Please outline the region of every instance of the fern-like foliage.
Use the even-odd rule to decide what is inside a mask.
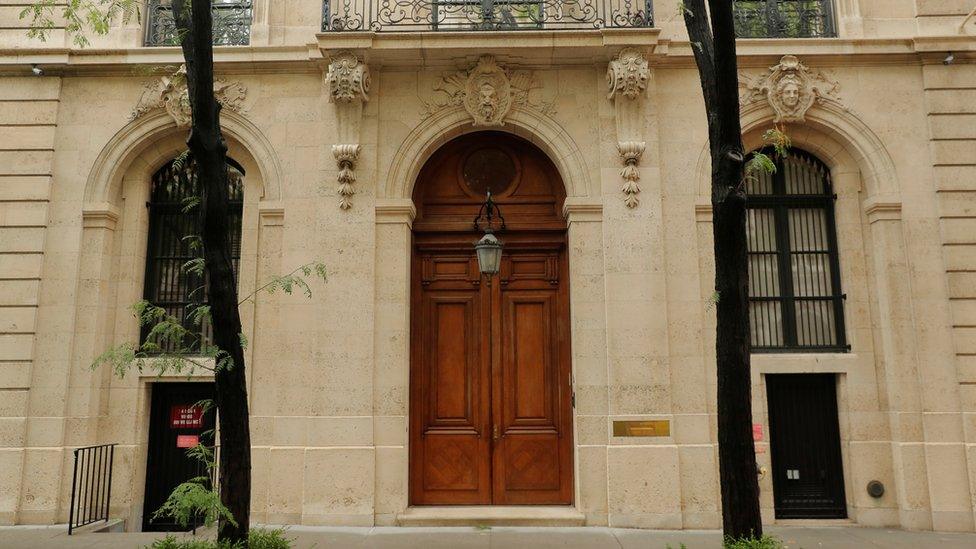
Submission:
[[[187,527],[191,520],[199,516],[203,518],[205,526],[210,527],[218,521],[223,520],[237,526],[232,514],[221,502],[217,492],[209,488],[210,478],[201,476],[180,484],[175,488],[161,507],[152,514],[153,521],[160,518],[172,518],[182,527]]]
[[[764,142],[769,146],[773,147],[775,154],[778,158],[783,158],[787,156],[788,152],[792,145],[791,139],[782,126],[776,126],[766,131],[765,131],[762,137]]]
[[[771,174],[775,173],[777,169],[775,163],[771,157],[759,151],[753,153],[745,168],[745,172],[747,176],[753,176],[758,173]]]

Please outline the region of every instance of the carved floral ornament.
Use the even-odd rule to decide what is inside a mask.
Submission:
[[[136,106],[130,115],[131,121],[158,109],[165,109],[179,128],[188,128],[192,120],[186,80],[186,68],[184,64],[174,74],[162,76],[157,80],[147,82]],[[243,112],[247,88],[241,83],[236,81],[232,82],[217,80],[214,84],[214,93],[217,101],[223,108],[238,112]]]
[[[493,56],[485,55],[480,58],[475,66],[468,70],[445,75],[434,87],[434,92],[440,96],[424,104],[424,113],[431,116],[441,110],[454,107],[463,107],[472,118],[475,126],[502,126],[506,117],[515,106],[531,106],[546,114],[550,114],[554,111],[551,103],[537,103],[530,100],[530,92],[538,87],[532,74],[526,71],[508,71],[499,65]]]
[[[778,64],[770,68],[767,73],[759,76],[740,74],[741,102],[743,106],[766,100],[776,113],[774,123],[792,123],[803,122],[808,111],[816,103],[827,103],[840,104],[840,98],[838,94],[839,84],[821,72],[809,68],[792,55],[784,55]]]
[[[607,74],[607,80],[609,91],[608,98],[612,99],[621,96],[631,99],[636,99],[646,90],[650,76],[648,63],[643,54],[638,49],[626,48],[620,52],[616,58],[609,62]]]
[[[356,144],[338,144],[332,146],[332,152],[335,158],[339,172],[337,176],[338,186],[338,193],[340,197],[339,207],[345,211],[352,207],[351,198],[355,193],[353,186],[356,180],[355,171],[355,166],[360,154],[360,145]]]
[[[638,168],[639,161],[643,154],[646,146],[645,142],[630,141],[618,142],[618,151],[623,165],[620,174],[624,182],[622,190],[625,196],[625,205],[630,208],[634,208],[639,205],[639,199],[637,195],[640,193],[639,181],[640,175]]]
[[[342,51],[333,56],[329,65],[326,81],[330,92],[330,100],[339,103],[350,103],[356,101],[368,102],[368,94],[371,83],[368,66],[360,61],[354,53],[347,51]]]

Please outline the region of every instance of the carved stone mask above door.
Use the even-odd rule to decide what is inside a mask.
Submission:
[[[471,117],[475,127],[503,126],[507,115],[516,107],[530,107],[546,114],[553,114],[554,110],[551,102],[540,102],[531,97],[531,92],[541,87],[530,71],[510,71],[500,65],[492,55],[484,55],[469,69],[444,75],[434,84],[432,98],[424,102],[424,114],[429,116],[453,107],[463,107]]]

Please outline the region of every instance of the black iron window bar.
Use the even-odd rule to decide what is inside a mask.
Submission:
[[[212,0],[213,38],[214,45],[248,45],[253,12],[251,1],[229,0]],[[147,5],[146,46],[170,46],[179,44],[177,36],[171,0],[150,0]]]
[[[733,0],[733,13],[737,38],[815,38],[836,36],[832,0]]]
[[[78,448],[73,451],[74,460],[69,512],[68,534],[71,535],[75,529],[100,521],[105,521],[109,519],[115,444],[100,445]]]
[[[195,208],[187,212],[187,200],[200,195],[196,164],[189,158],[181,167],[170,162],[153,175],[150,200],[147,204],[149,211],[149,225],[144,296],[151,304],[162,308],[170,315],[178,319],[188,331],[200,335],[189,341],[183,342],[184,350],[204,351],[212,340],[212,327],[206,318],[199,326],[193,322],[192,312],[198,305],[207,303],[207,279],[183,268],[186,262],[202,257],[202,250],[193,247],[187,237],[200,234],[200,218]],[[241,225],[243,201],[243,169],[228,160],[229,204],[228,236],[231,246],[232,266],[236,277],[239,269],[241,242]],[[178,342],[156,341],[162,352],[177,351]],[[142,327],[141,341],[146,342],[150,327]]]
[[[775,174],[761,174],[748,178],[747,187],[749,196],[747,213],[751,342],[754,352],[814,351],[819,352],[848,352],[844,320],[844,302],[846,295],[842,294],[834,212],[835,196],[832,191],[828,167],[812,156],[799,150],[792,150],[786,158],[776,160],[777,168]]]
[[[324,0],[322,30],[328,32],[353,31],[467,31],[614,28],[653,27],[653,0]]]

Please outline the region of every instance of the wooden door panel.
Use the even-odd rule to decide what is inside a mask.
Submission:
[[[476,433],[476,395],[472,395],[472,389],[477,389],[478,379],[472,379],[477,368],[477,334],[475,330],[476,294],[470,292],[462,296],[431,296],[427,302],[430,324],[428,353],[429,377],[426,382],[429,399],[427,424],[427,432],[438,427],[467,428]]]
[[[495,392],[493,403],[496,421],[500,423],[500,437],[495,446],[493,464],[493,501],[498,504],[546,503],[550,504],[571,503],[571,437],[562,428],[569,425],[560,412],[570,404],[561,400],[568,397],[568,375],[562,388],[560,367],[560,338],[557,334],[560,292],[546,280],[540,289],[519,290],[510,288],[502,289],[500,303],[501,345],[494,382]],[[517,265],[533,265],[531,261],[512,261]],[[545,273],[544,270],[528,269],[533,274]]]
[[[559,499],[562,476],[558,437],[553,433],[534,434],[525,431],[508,434],[503,440],[500,455],[502,462],[496,466],[500,474],[502,501],[497,501],[498,487],[496,487],[496,503],[540,503],[540,493],[546,493],[552,499],[544,503],[565,503]]]
[[[504,433],[521,426],[546,427],[556,431],[557,416],[555,406],[557,400],[554,368],[557,350],[552,332],[555,292],[519,291],[505,291],[502,300],[502,328],[504,332],[502,339],[501,395],[502,425]]]
[[[420,261],[431,276],[416,282],[417,299],[415,304],[420,314],[415,316],[413,361],[425,367],[411,369],[411,446],[410,450],[411,502],[417,504],[490,504],[490,438],[487,434],[489,419],[488,369],[484,352],[483,297],[479,287],[465,281],[467,259],[448,258],[442,261]]]

